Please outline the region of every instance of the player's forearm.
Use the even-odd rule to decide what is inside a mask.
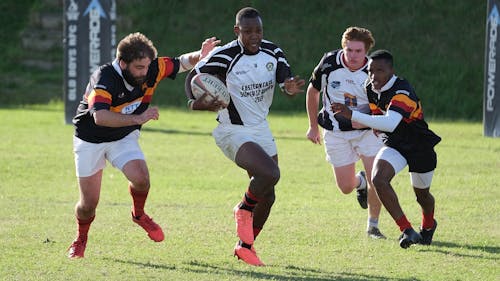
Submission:
[[[352,111],[352,115],[351,120],[365,125],[371,128],[385,132],[393,132],[399,123],[402,119],[402,115],[397,112],[389,110],[386,115],[371,115],[362,113],[358,111]]]
[[[179,57],[180,65],[179,72],[183,72],[191,70],[196,64],[200,59],[201,51],[192,51],[194,52],[186,53],[184,54]]]
[[[309,126],[311,127],[318,126],[317,119],[318,110],[319,102],[319,91],[318,91],[310,85],[307,90],[306,97],[306,108],[308,116],[309,122]]]
[[[108,127],[122,127],[136,125],[140,124],[138,115],[129,115],[113,112],[106,110],[99,110],[94,113],[94,120],[96,125]]]

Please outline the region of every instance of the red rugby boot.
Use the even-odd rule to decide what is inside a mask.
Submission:
[[[132,215],[132,217],[133,221],[143,228],[148,234],[148,235],[152,240],[156,242],[160,242],[164,240],[164,234],[160,226],[154,222],[152,218],[151,218],[146,214],[144,212],[144,214],[137,218]]]

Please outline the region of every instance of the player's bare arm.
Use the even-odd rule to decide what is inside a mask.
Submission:
[[[216,37],[212,37],[206,39],[202,42],[201,49],[197,51],[195,51],[181,55],[179,58],[180,63],[180,67],[179,72],[184,72],[192,69],[196,63],[202,59],[219,44],[220,44],[221,40],[216,39]]]
[[[306,134],[307,137],[312,143],[321,145],[321,137],[317,119],[320,92],[310,84],[308,85],[306,96],[306,108],[308,116],[309,122],[309,127]]]
[[[95,112],[93,116],[95,121],[96,125],[110,127],[120,127],[136,125],[141,125],[151,120],[158,120],[159,116],[159,112],[157,107],[149,107],[146,111],[139,115],[133,115],[135,114],[128,115],[115,112],[112,112],[108,110],[99,110]]]

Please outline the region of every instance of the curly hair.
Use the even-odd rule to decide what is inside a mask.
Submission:
[[[139,59],[148,58],[152,60],[156,58],[158,53],[151,40],[150,40],[143,34],[139,32],[135,32],[128,35],[122,39],[119,43],[117,47],[116,56],[117,59],[122,60],[126,63],[130,63],[134,60]]]

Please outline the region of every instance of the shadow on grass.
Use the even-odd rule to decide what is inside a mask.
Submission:
[[[419,279],[411,278],[392,278],[385,276],[376,276],[364,274],[358,274],[346,272],[334,273],[311,268],[292,266],[288,265],[281,268],[278,266],[265,266],[264,268],[280,268],[279,271],[287,273],[277,274],[261,272],[255,272],[259,268],[251,267],[247,270],[236,269],[231,267],[231,265],[221,266],[211,264],[197,261],[190,261],[183,266],[167,265],[151,263],[146,263],[127,260],[104,258],[106,260],[113,262],[137,266],[170,271],[183,271],[191,273],[208,274],[223,274],[226,278],[228,274],[234,275],[236,280],[244,276],[251,278],[265,280],[275,280],[282,281],[286,280],[307,281],[329,281],[333,280],[344,281],[380,281],[384,280],[393,281],[419,281]]]
[[[126,264],[133,265],[141,267],[153,268],[154,269],[173,270],[178,270],[178,268],[174,265],[157,264],[151,263],[150,262],[146,263],[128,260],[115,259],[107,258],[104,257],[103,260],[111,261],[112,262]]]
[[[376,276],[343,272],[336,273],[324,271],[323,270],[289,265],[282,267],[279,271],[287,273],[277,274],[261,272],[255,272],[253,267],[248,270],[243,270],[231,268],[230,266],[223,267],[195,261],[192,261],[187,264],[191,267],[186,270],[191,272],[207,274],[206,273],[212,272],[220,273],[225,275],[230,274],[241,277],[244,276],[257,279],[268,280],[275,280],[282,281],[286,280],[303,281],[329,281],[333,280],[346,281],[363,281],[372,280],[370,281],[386,280],[401,281],[414,280],[418,281],[418,279],[390,278],[386,276]],[[268,266],[265,268],[281,268],[278,266]]]
[[[459,253],[454,249],[463,249],[468,250],[486,252],[484,253],[499,254],[500,252],[500,247],[496,246],[482,246],[462,244],[447,242],[433,241],[432,246],[422,251],[437,252],[444,253],[444,254],[464,257],[477,258],[496,260],[500,260],[500,256],[494,257],[489,258],[479,254],[478,255],[470,254],[463,254]],[[450,248],[454,250],[447,250],[444,248]]]

